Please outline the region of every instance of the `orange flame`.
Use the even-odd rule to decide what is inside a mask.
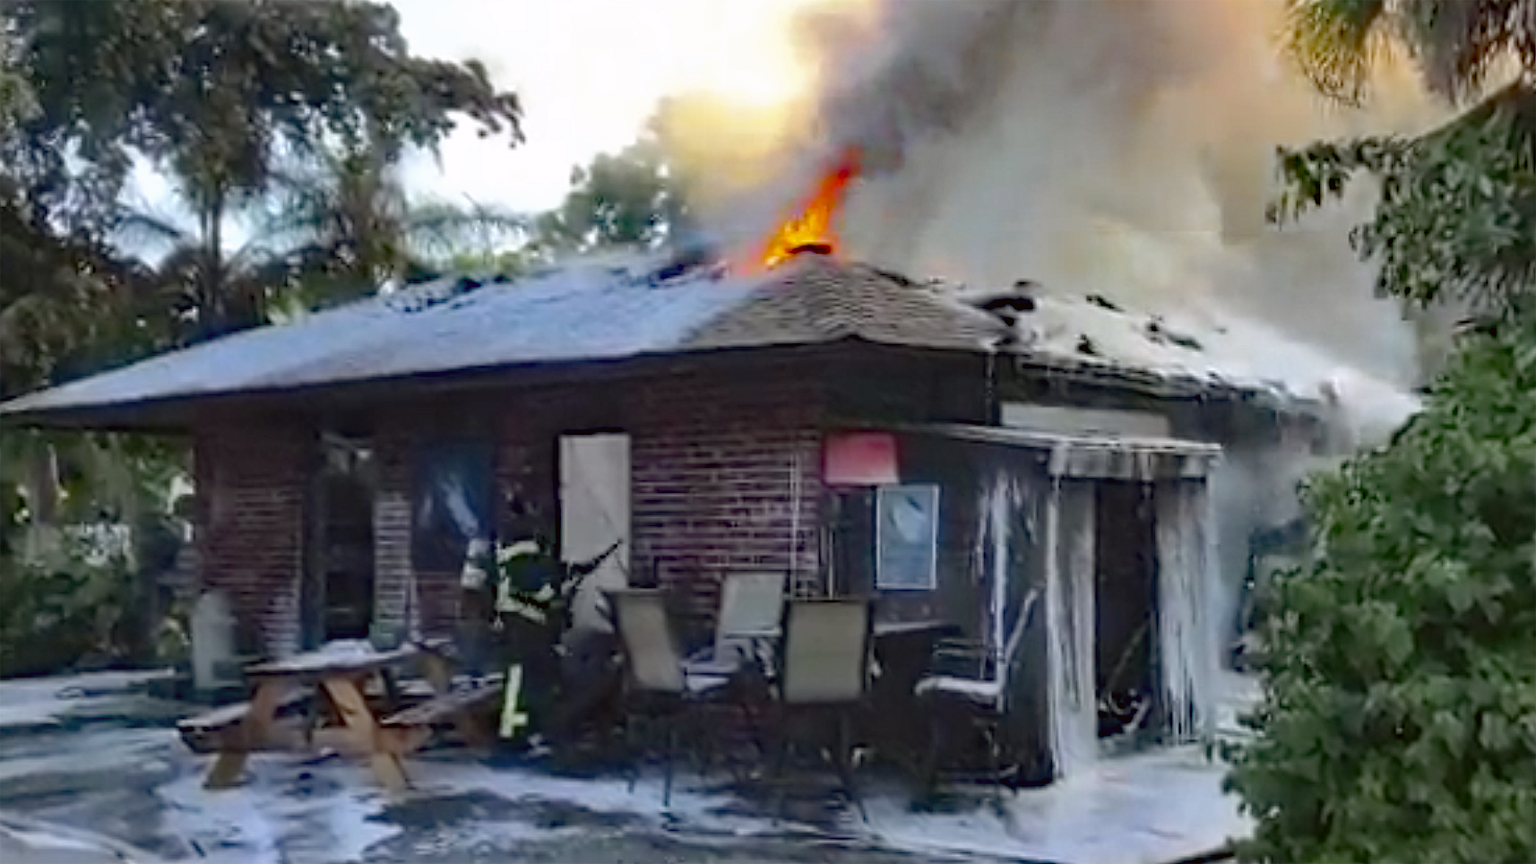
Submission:
[[[860,174],[859,154],[856,148],[850,148],[821,179],[814,192],[797,214],[786,219],[769,240],[761,258],[763,265],[771,268],[789,259],[802,248],[813,245],[823,245],[834,250],[839,246],[835,231],[834,222],[846,197],[846,186]]]

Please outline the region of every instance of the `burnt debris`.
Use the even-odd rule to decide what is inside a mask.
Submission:
[[[1124,312],[1123,308],[1108,299],[1102,295],[1097,293],[1085,295],[1087,302],[1093,305],[1109,311],[1120,313]]]
[[[1161,317],[1155,316],[1148,321],[1145,330],[1145,334],[1151,341],[1162,344],[1172,344],[1188,350],[1203,351],[1203,345],[1195,338],[1169,330]]]
[[[1039,307],[1033,293],[1039,284],[1029,280],[1019,280],[1014,283],[1012,292],[994,294],[973,300],[972,305],[991,314],[1010,327],[1015,326],[1022,315],[1033,312]]]
[[[657,286],[712,265],[719,260],[718,247],[711,239],[700,234],[689,234],[682,237],[670,247],[671,255],[657,268],[647,275],[646,280],[651,286]]]
[[[386,302],[389,308],[399,313],[410,314],[419,313],[455,300],[475,291],[488,284],[498,284],[512,281],[503,274],[491,277],[479,278],[469,276],[443,277],[411,283],[404,289],[393,294]]]

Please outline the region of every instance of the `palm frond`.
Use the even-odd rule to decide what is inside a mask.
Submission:
[[[1502,71],[1512,73],[1521,67],[1529,69],[1536,56],[1536,5],[1529,0],[1415,0],[1404,4],[1401,13],[1406,40],[1413,46],[1426,85],[1436,94],[1456,104],[1480,98],[1490,78]]]
[[[407,245],[428,257],[442,258],[468,251],[489,252],[525,240],[530,232],[531,220],[526,215],[499,208],[472,204],[466,208],[443,202],[413,204],[405,213],[403,228],[404,239]]]
[[[1350,103],[1358,103],[1366,92],[1372,67],[1386,49],[1389,34],[1382,31],[1389,22],[1390,0],[1287,0],[1286,49],[1317,88],[1331,97]]]

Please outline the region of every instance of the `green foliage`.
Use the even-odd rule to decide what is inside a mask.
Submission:
[[[92,562],[75,549],[46,563],[23,564],[14,559],[0,559],[0,677],[49,673],[70,666],[90,654],[121,656],[127,647],[120,642],[135,605],[128,563],[120,558]]]
[[[1458,104],[1480,97],[1489,79],[1507,75],[1511,66],[1526,69],[1536,68],[1536,2],[1528,0],[1287,0],[1289,53],[1322,92],[1347,101],[1356,101],[1366,93],[1373,68],[1382,55],[1399,48],[1433,92]]]
[[[560,207],[541,216],[534,222],[532,248],[544,256],[618,246],[655,248],[687,224],[689,209],[665,149],[653,130],[648,130],[638,141],[616,154],[599,154],[590,165],[573,169],[570,192]]]
[[[1451,369],[1433,390],[1426,408],[1383,450],[1359,456],[1310,487],[1307,500],[1317,526],[1314,562],[1280,583],[1265,634],[1265,699],[1251,722],[1260,735],[1240,752],[1230,782],[1259,824],[1255,838],[1241,850],[1247,860],[1285,862],[1519,862],[1536,860],[1536,402],[1536,328],[1524,321],[1502,323],[1467,338]]]
[[[460,255],[490,257],[510,242],[524,239],[528,222],[523,217],[488,206],[462,206],[442,200],[408,195],[396,169],[379,150],[366,148],[347,151],[325,150],[283,174],[275,194],[257,220],[256,229],[262,245],[288,264],[284,291],[309,309],[329,301],[350,299],[372,291],[380,285]]]
[[[508,132],[514,142],[521,139],[521,108],[514,94],[495,90],[481,64],[441,62],[412,55],[399,31],[399,15],[385,3],[349,1],[296,3],[273,0],[99,0],[83,4],[72,0],[13,0],[4,6],[5,16],[25,40],[24,66],[31,79],[39,112],[25,127],[41,179],[67,176],[62,153],[74,146],[111,191],[120,182],[131,152],[141,152],[195,185],[205,204],[236,192],[264,189],[283,151],[311,152],[320,143],[384,146],[392,159],[405,144],[431,148],[454,127],[454,114],[468,115],[487,134]]]
[[[274,306],[312,303],[373,288],[370,276],[398,265],[397,236],[417,227],[448,228],[452,213],[402,214],[383,179],[407,147],[432,148],[463,118],[486,134],[521,141],[521,110],[515,95],[495,89],[482,66],[413,56],[399,32],[399,17],[388,4],[350,0],[303,4],[270,0],[0,0],[0,274],[0,399],[115,366],[190,341],[265,322]],[[140,514],[166,508],[164,489],[186,456],[174,448],[130,438],[44,436],[7,430],[0,434],[0,556],[9,640],[25,640],[33,625],[81,635],[89,630],[64,602],[89,575],[75,564],[41,567],[29,542],[65,524],[133,524]],[[378,169],[326,199],[340,185],[313,184],[308,209],[291,208],[286,242],[236,250],[224,241],[225,224],[244,209],[269,198],[297,161],[322,161],[330,152],[367,152]],[[186,225],[129,214],[121,197],[135,155],[173,177],[191,218]],[[125,227],[158,236],[167,254],[150,261],[137,259],[115,245]]]
[[[30,283],[0,290],[0,329],[8,309],[28,327],[10,327],[14,353],[28,357],[27,387],[55,379],[56,354],[82,353],[115,359],[262,323],[273,291],[295,285],[311,290],[324,275],[307,268],[297,278],[293,257],[233,253],[223,240],[227,220],[271,192],[289,162],[334,150],[365,150],[390,166],[407,147],[434,148],[462,117],[473,121],[484,135],[505,134],[513,144],[521,140],[521,109],[515,95],[493,88],[482,65],[426,59],[409,53],[395,11],[386,4],[353,0],[317,3],[216,0],[10,0],[0,4],[8,77],[0,76],[0,116],[8,119],[0,138],[0,254],[16,258],[3,268]],[[174,177],[194,226],[173,226],[174,252],[151,268],[120,255],[106,242],[123,219],[122,186],[134,154]]]
[[[1352,182],[1369,177],[1379,184],[1379,200],[1372,218],[1352,231],[1350,241],[1361,257],[1378,264],[1377,293],[1400,298],[1425,308],[1446,302],[1463,303],[1482,314],[1501,317],[1522,309],[1536,280],[1536,91],[1511,86],[1438,132],[1419,138],[1370,138],[1344,143],[1326,142],[1279,153],[1284,192],[1270,212],[1271,221],[1284,223],[1345,193]]]

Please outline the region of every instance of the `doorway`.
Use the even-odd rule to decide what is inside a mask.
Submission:
[[[313,648],[332,640],[368,638],[372,629],[374,608],[374,514],[375,492],[373,452],[368,439],[326,434],[321,441],[322,463],[310,490],[309,551],[303,603],[305,648]]]
[[[1104,738],[1138,734],[1146,726],[1156,690],[1155,650],[1157,573],[1155,511],[1151,488],[1143,483],[1105,480],[1097,484],[1094,519],[1095,529],[1094,654],[1099,737]]]

